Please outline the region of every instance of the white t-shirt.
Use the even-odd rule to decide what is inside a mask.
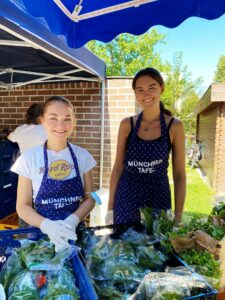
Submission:
[[[14,142],[18,143],[19,147],[21,153],[24,153],[25,151],[40,145],[43,145],[47,138],[44,128],[42,125],[31,125],[25,124],[18,127],[12,132],[9,134],[8,139]]]
[[[43,146],[38,146],[23,153],[16,161],[10,170],[18,174],[31,180],[32,180],[33,195],[33,199],[35,199],[40,187],[43,178],[44,170],[44,161]],[[47,150],[48,160],[48,177],[57,180],[64,180],[72,178],[76,176],[76,173],[71,155],[68,147],[58,152],[57,151]],[[84,185],[83,175],[92,169],[96,164],[96,162],[91,154],[86,150],[80,147],[73,144],[70,144],[75,155],[77,159],[78,165],[79,170],[82,182]]]

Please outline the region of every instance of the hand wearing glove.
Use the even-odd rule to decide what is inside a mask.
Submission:
[[[80,222],[80,219],[74,214],[72,214],[68,216],[64,221],[69,224],[74,231],[75,233],[76,228]]]
[[[113,210],[109,210],[107,213],[106,218],[105,216],[105,221],[106,225],[110,225],[113,224]]]
[[[55,244],[55,250],[56,252],[65,248],[69,246],[68,241],[68,240],[72,240],[76,241],[77,237],[75,233],[70,224],[64,221],[60,220],[53,221],[47,218],[45,218],[41,223],[40,228],[42,232],[42,233],[47,234],[53,244]]]

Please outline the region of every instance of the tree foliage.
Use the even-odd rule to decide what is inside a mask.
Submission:
[[[220,56],[217,66],[217,68],[215,72],[214,80],[218,82],[225,82],[225,55],[221,55],[223,56]]]
[[[103,43],[96,41],[92,41],[88,43],[88,48],[98,56],[105,61],[107,68],[107,76],[134,76],[140,69],[148,67],[155,67],[161,72],[165,80],[165,90],[162,96],[162,99],[168,109],[172,111],[174,115],[180,117],[184,122],[185,127],[187,132],[194,133],[195,123],[195,117],[189,117],[199,99],[197,93],[202,83],[202,79],[192,80],[192,75],[187,66],[183,66],[183,53],[181,52],[174,53],[172,62],[167,61],[163,62],[159,49],[166,44],[166,35],[159,33],[156,29],[152,29],[145,34],[138,36],[133,36],[129,34],[121,34],[109,43]]]
[[[196,117],[193,113],[193,110],[199,100],[199,96],[194,91],[190,93],[189,93],[181,107],[180,114],[182,121],[183,122],[186,134],[191,135],[195,135],[196,123]]]
[[[172,63],[167,62],[165,70],[165,82],[166,86],[164,94],[163,93],[162,98],[167,106],[170,108],[175,115],[180,115],[181,107],[186,105],[186,101],[192,97],[193,95],[197,95],[197,92],[200,87],[202,83],[202,79],[200,78],[193,80],[191,79],[192,73],[188,70],[188,66],[183,66],[182,60],[183,58],[183,52],[178,52],[174,53]]]
[[[96,41],[92,41],[88,43],[87,47],[100,58],[103,59],[106,64],[107,68],[107,76],[134,76],[135,73],[141,69],[150,66],[157,68],[161,68],[162,64],[160,54],[156,49],[157,46],[164,43],[165,35],[159,34],[156,29],[152,29],[152,30],[140,36],[135,36],[128,34],[122,34],[116,37],[115,39],[108,43],[104,43]]]

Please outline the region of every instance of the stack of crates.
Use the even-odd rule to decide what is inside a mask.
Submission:
[[[18,175],[10,171],[10,169],[15,160],[18,153],[18,145],[7,140],[2,140],[0,143],[0,220],[10,215],[15,212],[16,208],[17,182],[18,184]]]

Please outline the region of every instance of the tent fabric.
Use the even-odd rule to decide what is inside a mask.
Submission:
[[[106,0],[108,1],[99,0],[22,0],[29,13],[36,17],[43,17],[46,21],[51,31],[57,35],[64,35],[69,46],[73,48],[78,48],[84,45],[90,40],[96,40],[108,42],[120,33],[127,32],[135,35],[139,35],[147,31],[151,26],[158,25],[162,25],[166,27],[173,28],[177,26],[186,19],[192,17],[198,17],[210,20],[218,18],[225,13],[225,0]]]
[[[100,81],[105,79],[105,63],[92,53],[85,48],[73,49],[68,46],[64,37],[54,35],[49,29],[46,23],[43,19],[34,17],[29,14],[23,4],[20,0],[0,0],[0,87],[10,88],[11,86],[22,85],[28,82],[42,82],[59,80],[63,81],[86,80],[91,80]]]

